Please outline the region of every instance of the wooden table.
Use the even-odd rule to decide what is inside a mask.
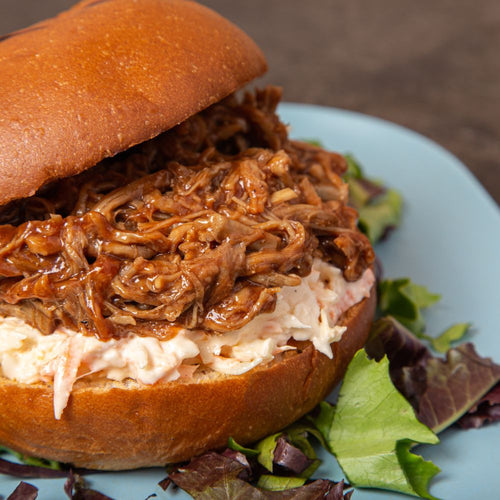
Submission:
[[[283,85],[285,100],[341,107],[385,118],[413,129],[431,138],[451,151],[464,162],[499,204],[500,196],[500,3],[495,0],[376,0],[254,0],[246,2],[231,0],[204,0],[203,2],[237,23],[255,39],[267,56],[270,70],[262,82]],[[53,14],[73,4],[73,0],[2,0],[0,8],[0,33],[11,31]]]

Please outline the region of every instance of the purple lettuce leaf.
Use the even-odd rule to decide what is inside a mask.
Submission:
[[[90,489],[86,487],[84,479],[80,475],[72,473],[74,472],[70,470],[68,474],[68,478],[64,486],[64,490],[66,494],[70,500],[112,500],[111,498],[95,490]]]
[[[158,487],[159,485],[161,487],[163,491],[166,491],[167,489],[172,483],[171,479],[168,477],[166,477],[158,483]]]
[[[71,500],[112,500],[112,498],[95,490],[87,488],[83,488],[76,490]]]
[[[101,472],[96,470],[77,468],[71,469],[69,465],[54,460],[50,460],[26,455],[6,447],[0,445],[0,453],[4,453],[12,456],[19,460],[21,463],[3,459],[0,458],[0,474],[5,474],[16,477],[31,478],[41,478],[45,479],[56,478],[63,478],[68,477],[72,473],[80,475],[93,474]]]
[[[283,468],[293,474],[301,474],[313,463],[313,459],[308,458],[301,450],[294,446],[283,436],[278,438],[274,452],[274,464]]]
[[[256,460],[271,473],[277,473],[296,474],[302,477],[308,478],[316,470],[320,463],[316,456],[315,451],[307,439],[307,437],[296,432],[289,434],[286,428],[283,433],[278,433],[267,437],[257,443],[256,448],[260,452]]]
[[[500,421],[500,384],[498,384],[482,398],[464,415],[457,422],[458,426],[463,429],[478,428],[488,423]]]
[[[317,457],[309,438],[314,437],[326,448],[326,444],[320,432],[311,424],[304,420],[292,424],[281,432],[268,436],[256,443],[253,448],[242,447],[231,437],[228,442],[229,447],[223,454],[238,459],[236,455],[231,455],[236,452],[244,455],[246,459],[255,464],[255,460],[268,471],[272,473],[289,475],[294,474],[302,478],[310,478],[322,462]],[[246,478],[241,479],[250,480]]]
[[[265,500],[284,499],[303,500],[328,498],[334,500],[343,500],[351,497],[343,494],[344,484],[325,480],[317,480],[299,487],[278,491],[271,491],[256,487],[240,478],[242,473],[246,474],[245,465],[230,457],[214,452],[209,452],[192,460],[188,465],[179,467],[169,473],[170,480],[178,486],[186,491],[197,500],[223,500],[236,499]],[[284,484],[291,478],[283,478]],[[278,485],[275,480],[274,486]]]
[[[28,483],[21,481],[13,492],[9,496],[6,500],[35,500],[38,495],[38,489],[34,486]]]
[[[493,387],[500,381],[500,366],[488,358],[483,358],[478,355],[471,343],[465,343],[456,348],[449,349],[445,359],[433,356],[419,339],[392,317],[385,317],[377,321],[374,325],[371,336],[365,348],[371,357],[379,359],[386,353],[390,362],[390,375],[395,386],[411,403],[420,421],[437,433],[448,427],[457,420],[473,406]]]
[[[68,472],[63,470],[56,470],[43,467],[29,465],[12,462],[2,459],[0,459],[0,473],[16,477],[29,478],[60,478],[68,476]]]
[[[254,467],[250,464],[249,460],[246,455],[241,452],[233,450],[234,449],[227,448],[222,454],[226,457],[230,458],[235,460],[243,466],[243,468],[239,475],[239,478],[248,481],[252,481],[254,478]]]

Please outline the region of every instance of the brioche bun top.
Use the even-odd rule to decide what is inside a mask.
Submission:
[[[156,136],[233,92],[266,70],[266,62],[261,52],[251,39],[231,23],[209,9],[194,2],[181,0],[85,0],[58,16],[12,34],[0,38],[0,169],[0,205],[14,199],[33,195],[39,188],[51,180],[76,174],[109,157]]]

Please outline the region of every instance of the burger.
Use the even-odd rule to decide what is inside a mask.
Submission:
[[[347,166],[343,156],[291,138],[276,113],[281,91],[273,87],[236,95],[239,89],[266,70],[265,59],[253,41],[231,23],[198,3],[180,0],[85,0],[57,17],[3,37],[0,42],[0,358],[0,444],[26,454],[97,469],[120,470],[178,462],[225,445],[230,436],[243,445],[282,429],[315,407],[341,378],[352,356],[366,341],[375,308],[373,251],[367,238],[356,229],[357,213],[348,203],[348,189],[341,177]]]

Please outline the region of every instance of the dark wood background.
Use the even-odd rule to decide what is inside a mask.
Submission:
[[[333,106],[355,110],[385,118],[413,129],[431,138],[451,151],[464,162],[499,204],[500,197],[500,3],[496,0],[313,0],[206,0],[202,2],[234,21],[252,36],[266,53],[270,68],[262,82],[283,85],[285,100]],[[0,0],[0,33],[9,32],[49,16],[73,4],[74,0]]]

